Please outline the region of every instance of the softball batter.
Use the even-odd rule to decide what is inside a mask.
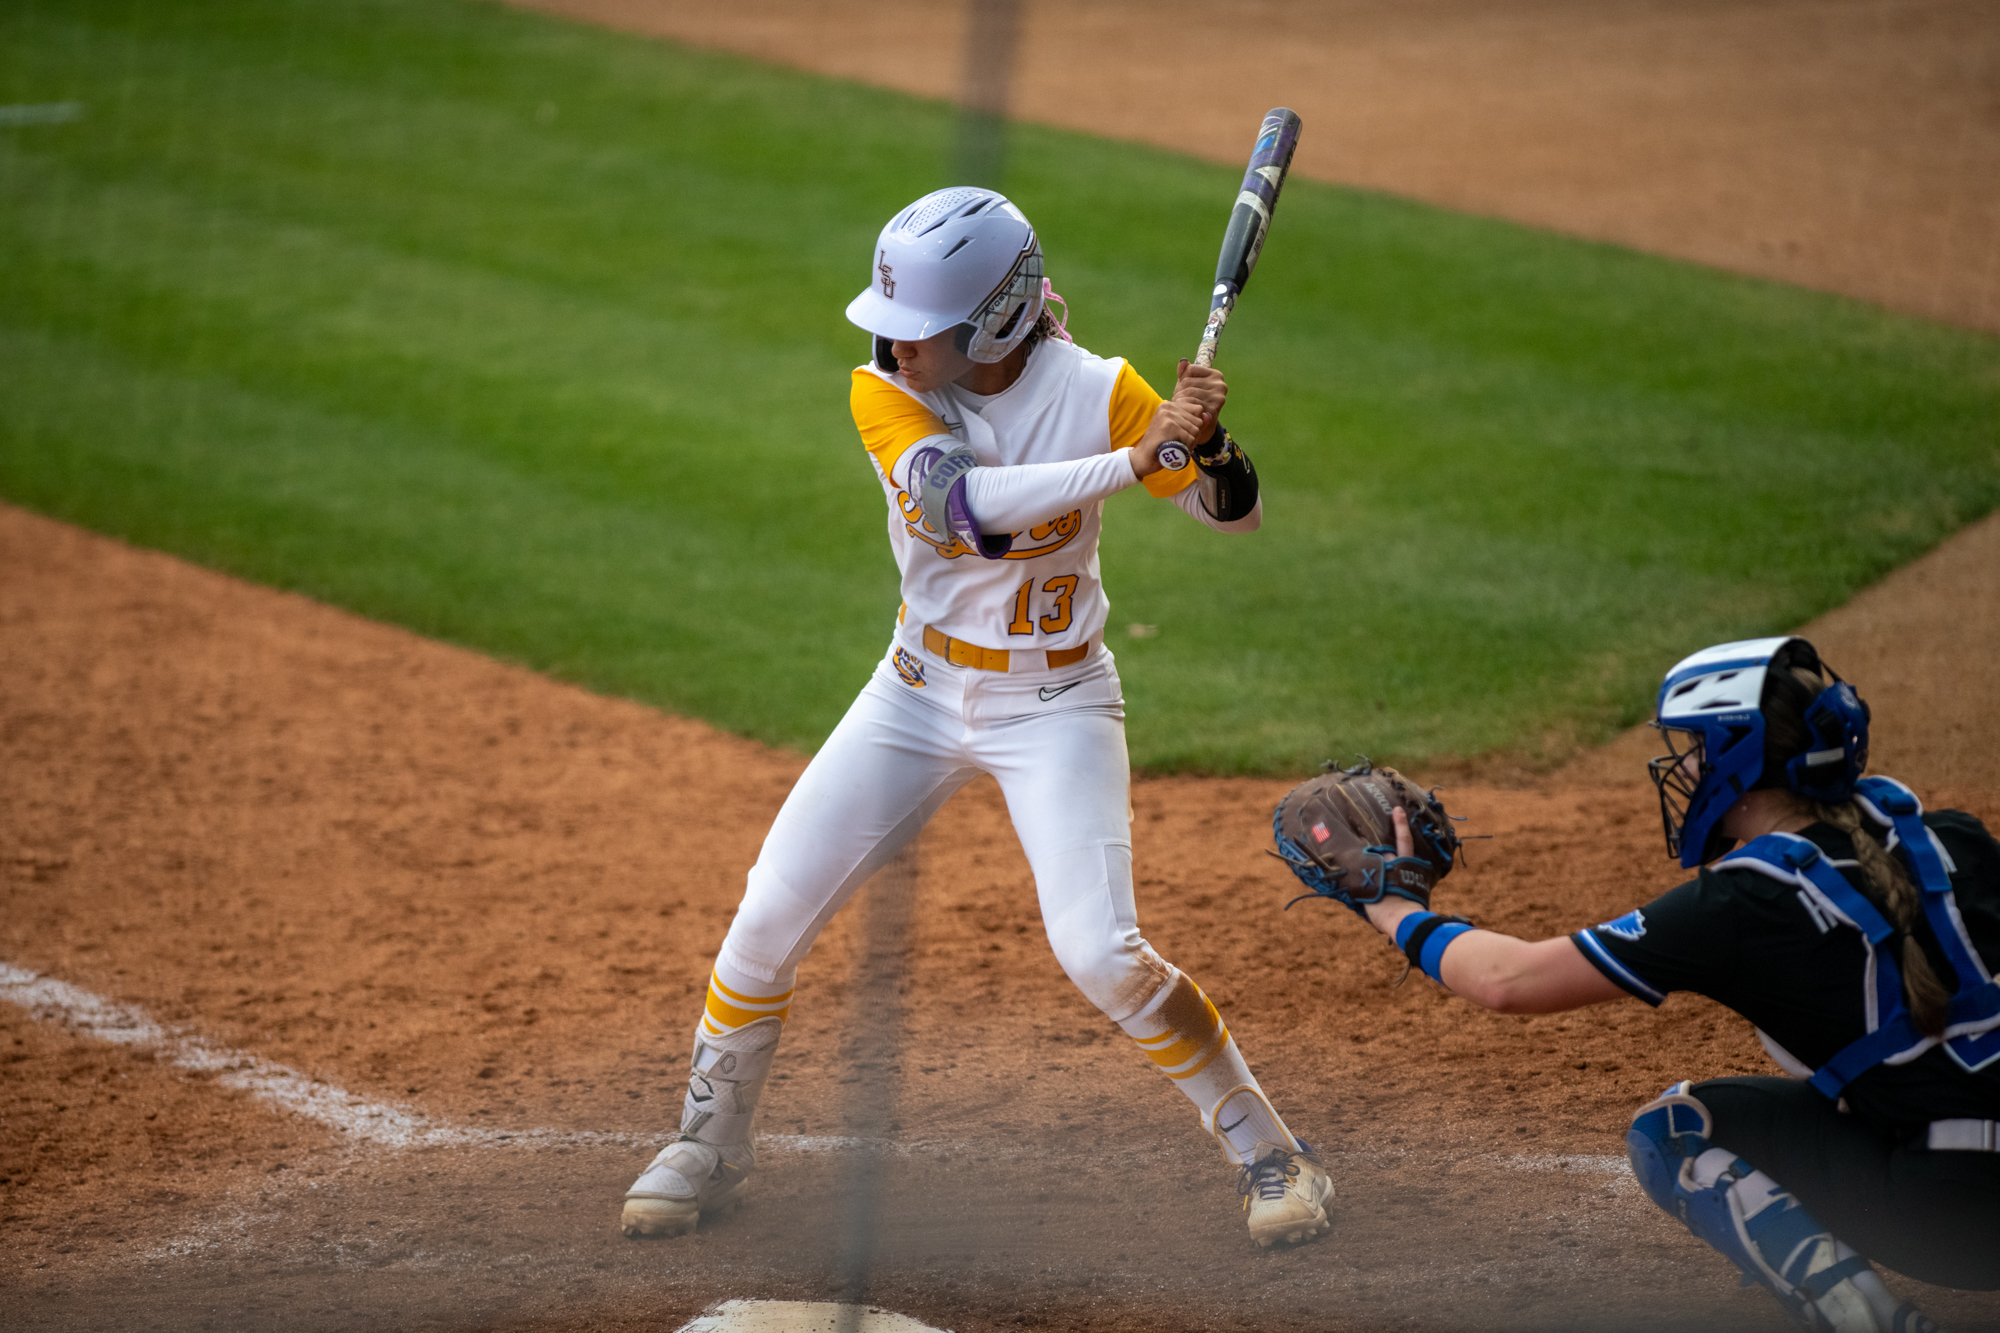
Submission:
[[[1103,499],[1136,483],[1219,532],[1252,532],[1262,517],[1255,470],[1218,421],[1227,390],[1219,372],[1183,364],[1172,399],[1163,402],[1129,364],[1078,348],[1050,311],[1038,236],[1018,208],[992,190],[955,187],[925,196],[891,218],[870,255],[871,285],[848,306],[847,318],[873,336],[873,358],[852,373],[852,416],[883,490],[904,600],[889,647],[871,679],[794,787],[771,828],[719,953],[696,1034],[681,1129],[625,1195],[621,1223],[626,1236],[685,1234],[753,1168],[755,1111],[792,1004],[795,973],[827,921],[962,786],[982,772],[996,777],[1032,870],[1048,940],[1067,975],[1191,1100],[1239,1177],[1251,1235],[1261,1244],[1309,1237],[1325,1226],[1330,1179],[1273,1110],[1208,997],[1141,937],[1134,904],[1122,688],[1103,634],[1108,612],[1096,555]]]
[[[1798,1323],[1850,1333],[1922,1333],[1936,1326],[1888,1292],[1869,1260],[1935,1285],[2000,1290],[2000,996],[1990,966],[2000,960],[2000,847],[1975,817],[1956,811],[1925,812],[1910,789],[1887,777],[1865,777],[1869,710],[1801,638],[1772,638],[1716,645],[1675,665],[1661,686],[1657,720],[1671,753],[1653,762],[1670,852],[1698,876],[1613,922],[1533,944],[1430,912],[1392,887],[1360,906],[1430,976],[1471,1002],[1508,1013],[1548,1013],[1630,996],[1657,1006],[1675,989],[1703,993],[1752,1020],[1769,1055],[1793,1077],[1740,1077],[1677,1083],[1637,1112],[1626,1141],[1634,1171],[1650,1198],[1773,1294]],[[1414,854],[1408,817],[1394,811],[1397,856]]]

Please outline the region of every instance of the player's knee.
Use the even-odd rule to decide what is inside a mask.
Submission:
[[[811,948],[819,930],[813,906],[788,886],[783,879],[760,860],[749,873],[746,890],[725,937],[721,952],[738,966],[761,978],[792,974]]]
[[[1171,969],[1143,939],[1135,931],[1051,940],[1058,962],[1085,998],[1115,1021],[1121,1021],[1142,1009],[1171,980]]]
[[[1052,951],[1066,974],[1086,998],[1115,1021],[1124,1021],[1155,997],[1172,972],[1140,935],[1132,902],[1130,847],[1121,842],[1083,844],[1061,853],[1046,854],[1036,859],[1035,870],[1045,912],[1045,928]]]

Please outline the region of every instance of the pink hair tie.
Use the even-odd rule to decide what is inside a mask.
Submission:
[[[1052,281],[1045,277],[1042,284],[1045,310],[1048,302],[1057,302],[1063,306],[1063,316],[1059,321],[1050,316],[1054,327],[1054,333],[1064,341],[1074,345],[1074,340],[1066,328],[1069,309],[1067,300],[1053,290]]]

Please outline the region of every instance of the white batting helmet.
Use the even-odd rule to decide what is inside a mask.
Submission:
[[[958,328],[958,347],[976,363],[998,362],[1019,346],[1035,326],[1043,306],[1043,260],[1036,232],[1019,209],[998,192],[972,187],[954,187],[927,194],[895,215],[878,237],[871,284],[846,307],[847,319],[880,339],[915,341]]]

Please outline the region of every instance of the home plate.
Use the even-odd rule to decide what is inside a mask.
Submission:
[[[877,1308],[830,1302],[804,1302],[757,1300],[728,1300],[682,1326],[675,1333],[948,1333],[899,1314]]]

